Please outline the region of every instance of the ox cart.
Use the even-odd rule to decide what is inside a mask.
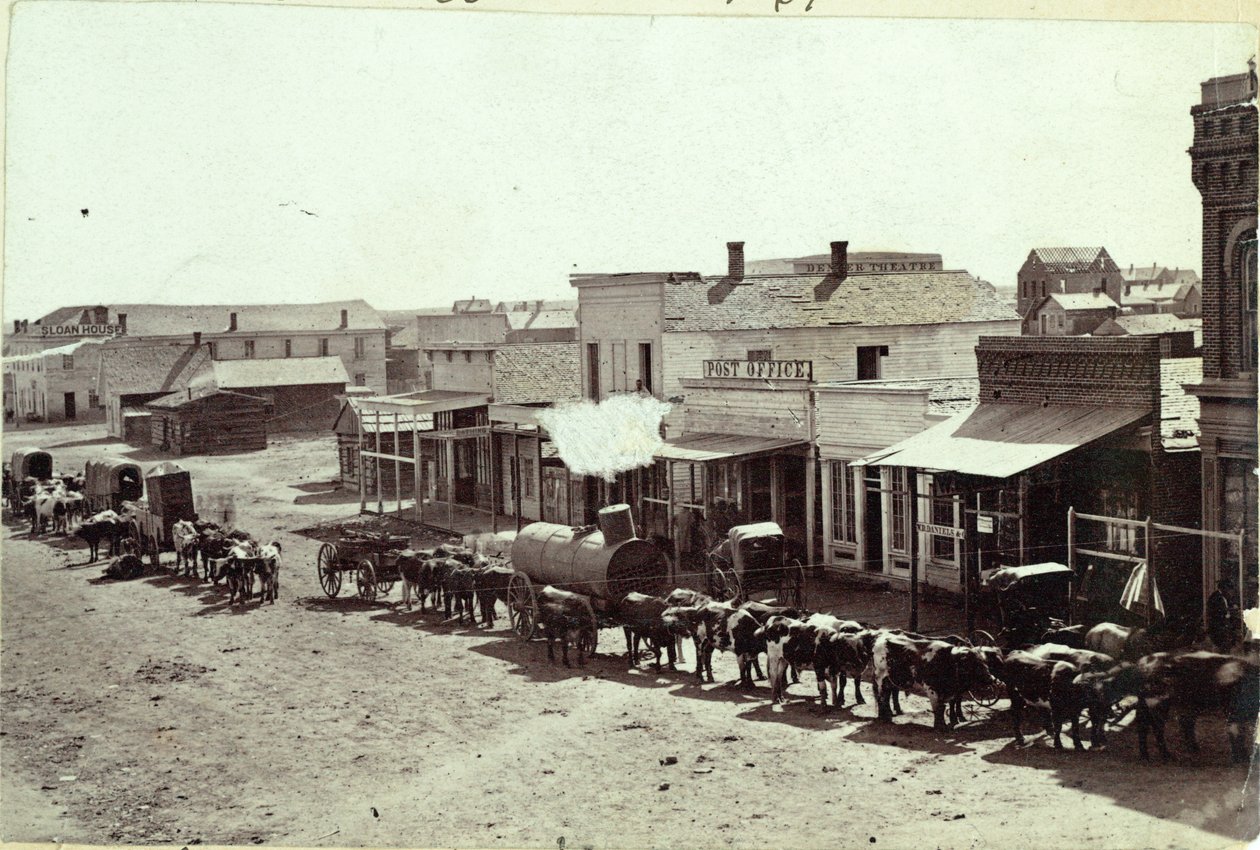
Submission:
[[[750,593],[773,592],[781,605],[802,608],[806,606],[805,571],[799,559],[789,554],[788,543],[780,526],[772,521],[733,526],[728,533],[727,539],[707,554],[706,575],[709,594],[715,598],[747,601]]]
[[[12,513],[20,512],[22,504],[35,495],[35,484],[29,480],[44,481],[53,478],[53,462],[50,453],[38,448],[24,448],[13,452],[4,480],[4,491],[6,504]]]
[[[510,566],[514,569],[507,588],[509,619],[512,630],[524,641],[537,635],[539,623],[539,589],[547,585],[580,594],[590,600],[588,612],[592,622],[592,643],[584,650],[594,652],[599,629],[613,624],[615,606],[631,592],[663,597],[668,591],[669,563],[663,552],[655,544],[636,536],[629,505],[614,505],[599,510],[599,526],[574,527],[544,522],[531,523],[519,531],[512,545]]]
[[[124,502],[134,502],[142,498],[144,489],[143,476],[139,465],[120,458],[106,458],[98,461],[87,461],[84,472],[84,493],[88,513],[92,514],[107,510],[120,511]]]
[[[378,595],[386,595],[400,578],[397,567],[398,552],[409,548],[410,540],[406,535],[379,534],[349,530],[335,542],[324,543],[317,554],[317,572],[321,587],[329,598],[337,597],[343,585],[343,573],[353,573],[358,597],[365,601],[374,601]]]
[[[171,528],[179,521],[192,521],[196,520],[190,474],[175,463],[165,462],[151,468],[145,477],[145,497],[123,506],[129,515],[130,535],[142,558],[147,554],[153,567],[159,566],[161,553],[176,550]]]

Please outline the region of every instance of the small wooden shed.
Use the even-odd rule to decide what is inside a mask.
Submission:
[[[267,444],[266,403],[260,398],[210,387],[204,387],[176,392],[150,402],[145,406],[151,413],[151,445],[178,455],[235,453],[265,449]]]

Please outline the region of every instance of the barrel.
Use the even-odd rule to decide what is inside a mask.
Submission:
[[[636,537],[633,519],[629,504],[617,504],[604,507],[598,511],[598,523],[603,534],[605,546],[613,546]]]
[[[513,567],[527,575],[537,584],[547,584],[614,603],[633,591],[658,596],[668,593],[668,562],[658,548],[644,539],[632,538],[607,546],[604,531],[536,521],[520,530],[513,543],[511,553]]]

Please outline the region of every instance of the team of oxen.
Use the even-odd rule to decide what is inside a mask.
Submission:
[[[3,471],[4,503],[10,510],[23,516],[31,524],[31,536],[46,532],[68,534],[71,527],[83,522],[87,499],[84,494],[85,480],[82,474],[58,474],[48,480],[28,476],[15,485],[7,462]]]
[[[963,700],[1004,696],[1009,702],[1015,743],[1024,744],[1023,723],[1029,706],[1043,710],[1055,748],[1062,748],[1061,730],[1068,723],[1074,748],[1084,749],[1079,728],[1082,715],[1088,720],[1092,750],[1106,746],[1106,725],[1135,709],[1139,754],[1146,759],[1148,735],[1153,732],[1161,757],[1171,758],[1163,733],[1168,718],[1176,715],[1187,751],[1198,752],[1194,726],[1200,713],[1219,713],[1225,717],[1233,761],[1250,762],[1256,717],[1260,709],[1260,667],[1248,659],[1193,648],[1202,636],[1190,621],[1171,621],[1136,629],[1109,623],[1048,632],[1041,643],[1016,647],[978,646],[956,636],[938,638],[755,601],[719,601],[692,590],[678,589],[665,598],[631,593],[617,607],[616,618],[625,628],[628,661],[635,665],[641,640],[652,650],[659,670],[664,652],[673,670],[685,637],[694,644],[696,679],[713,682],[712,657],[715,650],[730,652],[737,658],[740,687],[751,687],[762,675],[760,656],[764,654],[771,701],[786,702],[789,675],[798,682],[801,669],[814,671],[820,708],[843,706],[849,678],[854,702],[863,704],[862,682],[869,682],[881,721],[901,713],[900,694],[916,693],[930,699],[935,729],[943,732],[961,721]],[[556,594],[550,606],[541,605],[540,623],[550,644],[552,638],[591,628],[582,596],[546,588]]]

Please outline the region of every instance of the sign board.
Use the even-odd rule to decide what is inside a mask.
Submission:
[[[981,514],[976,516],[977,528],[977,532],[982,533],[993,533],[994,528],[993,517],[991,516]]]
[[[921,522],[917,522],[916,527],[917,531],[939,536],[961,540],[965,538],[965,531],[959,528],[955,528],[951,526]]]
[[[849,275],[865,274],[942,271],[943,260],[929,260],[849,261],[847,269]],[[794,271],[799,274],[830,274],[834,272],[831,262],[807,262],[794,264]]]
[[[764,360],[707,360],[703,361],[703,377],[708,378],[794,379],[812,380],[812,361]]]
[[[40,326],[41,335],[45,337],[110,336],[126,334],[125,325],[100,323],[102,324],[81,324]]]

